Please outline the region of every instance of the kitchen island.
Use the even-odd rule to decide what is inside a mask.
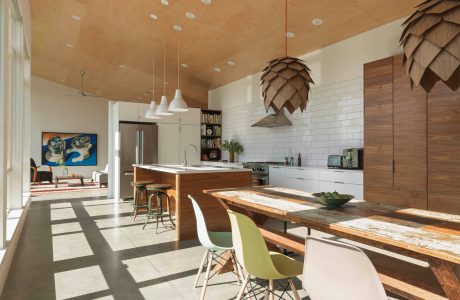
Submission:
[[[170,184],[173,188],[167,193],[170,196],[172,209],[175,213],[176,223],[176,241],[193,239],[197,237],[195,217],[191,203],[187,197],[190,193],[197,200],[202,210],[205,217],[208,230],[213,231],[230,231],[230,223],[226,212],[216,199],[209,195],[203,193],[203,190],[239,187],[246,187],[251,185],[251,170],[247,169],[236,169],[225,167],[203,166],[193,166],[187,167],[180,165],[133,165],[134,169],[134,181],[150,180],[156,183],[161,183]]]

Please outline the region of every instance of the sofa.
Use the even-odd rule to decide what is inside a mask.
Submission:
[[[107,187],[108,185],[108,166],[107,164],[104,170],[94,171],[92,173],[92,178],[91,182],[99,182],[101,188],[103,186]]]

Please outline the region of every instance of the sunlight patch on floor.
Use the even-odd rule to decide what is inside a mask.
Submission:
[[[57,273],[54,274],[55,283],[56,299],[65,299],[75,297],[110,289],[99,266],[92,266],[90,267],[83,268]]]
[[[71,223],[67,223],[55,224],[51,225],[51,230],[53,235],[55,235],[65,233],[78,232],[82,231],[82,228],[79,222],[69,222]]]
[[[69,259],[86,256],[93,255],[93,252],[86,238],[84,233],[75,233],[73,234],[68,234],[56,236],[52,236],[53,254],[53,261],[57,261]]]
[[[69,219],[73,219],[77,218],[73,208],[62,208],[58,209],[52,209],[50,213],[51,219],[51,221],[64,220]]]

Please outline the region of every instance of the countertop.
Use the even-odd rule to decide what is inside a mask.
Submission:
[[[325,170],[339,172],[361,172],[362,174],[363,170],[361,169],[354,169],[334,168],[329,168],[326,166],[317,166],[309,165],[295,166],[275,165],[269,165],[269,167],[281,168],[300,169],[306,169]]]
[[[253,172],[249,169],[232,168],[226,167],[210,166],[206,165],[190,166],[185,167],[185,166],[177,164],[176,165],[160,164],[143,165],[141,164],[133,164],[133,167],[137,167],[154,171],[162,172],[174,174],[194,174],[211,173],[234,172]]]

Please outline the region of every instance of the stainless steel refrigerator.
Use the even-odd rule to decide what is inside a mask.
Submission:
[[[154,164],[158,163],[158,128],[156,124],[149,123],[119,122],[120,138],[120,191],[120,197],[125,200],[133,197],[133,188],[131,187],[131,183],[134,179],[133,164]]]

